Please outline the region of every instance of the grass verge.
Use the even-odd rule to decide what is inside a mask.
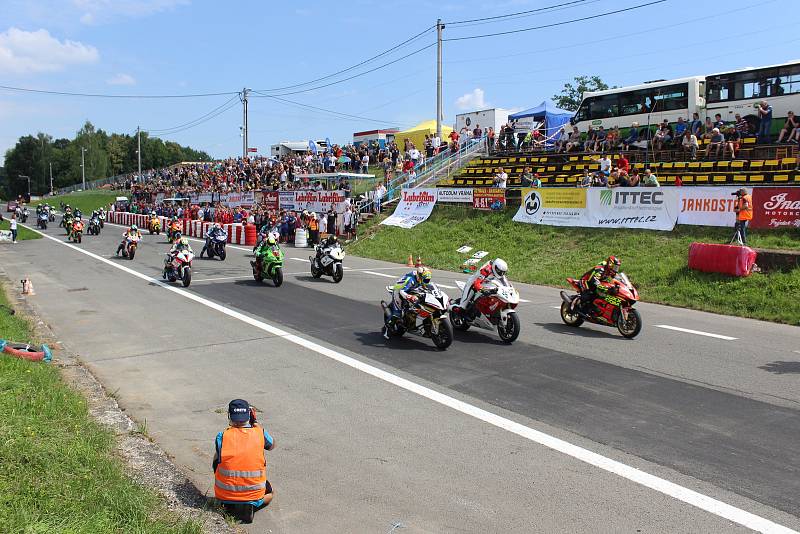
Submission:
[[[469,255],[458,254],[455,249],[465,244],[503,258],[509,262],[511,278],[522,282],[563,287],[567,276],[579,275],[611,253],[622,258],[624,270],[639,289],[643,300],[725,314],[800,325],[800,305],[796,288],[800,286],[800,268],[786,273],[754,274],[746,278],[736,278],[689,270],[687,266],[688,247],[693,241],[727,243],[733,230],[728,228],[677,226],[673,232],[660,232],[644,230],[571,228],[531,225],[512,222],[513,208],[501,213],[486,213],[460,207],[437,206],[429,220],[409,230],[393,227],[373,227],[370,233],[348,247],[348,253],[404,264],[408,254],[421,255],[426,264],[437,269],[459,271],[462,263]],[[800,234],[795,230],[751,231],[748,238],[752,247],[800,249]]]
[[[35,239],[39,239],[43,237],[41,235],[26,228],[18,224],[17,229],[18,233],[17,237],[18,241],[24,240]],[[9,230],[10,226],[10,222],[7,220],[3,220],[0,224],[0,230]],[[31,218],[27,219],[30,223]],[[35,224],[35,219],[32,223]]]
[[[42,202],[46,203],[60,209],[60,202],[67,204],[74,208],[79,208],[81,212],[87,215],[92,211],[101,207],[106,207],[115,200],[116,196],[128,196],[127,192],[107,191],[85,191],[50,197],[34,203],[31,206],[35,206]]]
[[[74,533],[125,532],[170,533],[201,533],[199,524],[179,518],[164,508],[156,494],[138,485],[126,476],[123,466],[114,453],[114,436],[90,418],[84,398],[64,384],[56,367],[0,355],[0,497],[0,533],[69,532]],[[32,333],[29,322],[18,315],[10,315],[5,293],[0,286],[0,337],[20,341],[30,340]]]

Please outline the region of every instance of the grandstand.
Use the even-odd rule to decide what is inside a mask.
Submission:
[[[692,162],[682,150],[661,150],[656,152],[641,150],[625,151],[624,155],[630,161],[631,169],[642,171],[647,167],[657,174],[661,185],[673,185],[678,177],[685,186],[698,185],[791,185],[800,183],[796,145],[757,145],[754,137],[743,138],[737,159],[703,159],[698,151],[698,159]],[[501,166],[509,176],[508,187],[521,187],[520,178],[525,167],[529,167],[538,174],[543,186],[574,187],[580,182],[584,170],[591,172],[599,170],[600,153],[583,153],[524,152],[504,151],[473,159],[455,176],[438,182],[437,187],[493,187],[496,169]],[[623,152],[615,151],[607,153],[614,163]],[[700,140],[702,150],[708,140]]]

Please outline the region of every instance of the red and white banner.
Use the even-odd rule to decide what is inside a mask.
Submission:
[[[411,228],[428,219],[437,201],[437,189],[403,189],[401,192],[401,197],[397,207],[392,215],[387,218],[380,224],[396,226],[407,229]]]
[[[754,217],[750,225],[754,228],[763,228],[772,229],[789,227],[794,228],[800,228],[800,188],[755,188],[752,195],[754,208]]]
[[[228,193],[224,198],[223,202],[229,207],[241,207],[239,206],[249,207],[253,205],[255,196],[253,192],[243,192],[241,193]]]
[[[280,192],[280,207],[298,211],[308,210],[309,212],[326,213],[332,206],[337,213],[342,213],[345,209],[345,193],[338,191],[324,191],[300,190],[294,191]]]
[[[266,209],[271,210],[277,210],[279,207],[279,191],[264,191],[262,192],[255,192],[255,203],[264,205]]]
[[[475,188],[473,194],[473,208],[480,210],[501,210],[505,208],[505,189],[501,188]]]
[[[741,188],[728,186],[714,187],[681,187],[680,203],[677,224],[732,227],[736,219],[734,209],[735,193]]]

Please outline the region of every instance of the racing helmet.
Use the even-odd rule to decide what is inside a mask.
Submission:
[[[176,232],[174,237],[176,243],[180,242],[182,238],[182,236],[181,232]]]
[[[130,230],[135,232],[139,230],[138,229],[137,225],[133,224],[132,226],[131,224]]]
[[[221,230],[222,228],[222,227],[221,223],[218,222],[214,224],[214,228]]]
[[[432,279],[432,273],[427,267],[421,266],[416,269],[416,275],[418,280],[425,284],[429,284]]]
[[[615,276],[619,271],[621,266],[621,262],[616,256],[612,255],[606,259],[605,264],[605,271],[607,275]]]
[[[273,246],[277,244],[277,242],[274,236],[275,235],[270,234],[267,238],[267,240],[266,240],[269,245]]]
[[[333,245],[338,243],[338,239],[337,236],[333,235],[331,235],[328,239],[328,244]]]
[[[496,258],[492,263],[492,272],[495,277],[499,278],[503,277],[507,274],[508,270],[508,266],[505,260],[500,258]]]
[[[181,237],[179,243],[183,246],[189,246],[189,241],[187,237]]]

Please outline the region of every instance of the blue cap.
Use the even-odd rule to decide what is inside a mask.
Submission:
[[[229,419],[233,422],[246,422],[250,420],[250,407],[248,402],[242,399],[235,399],[230,401],[228,409]]]

